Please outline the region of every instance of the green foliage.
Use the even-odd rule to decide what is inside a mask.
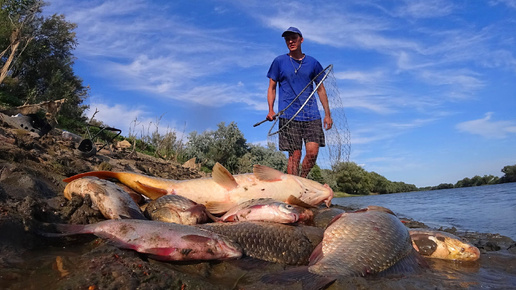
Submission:
[[[45,2],[35,0],[29,1],[0,1],[2,10],[0,14],[9,16],[13,21],[2,18],[1,23],[8,21],[12,24],[7,28],[3,25],[0,31],[0,43],[2,52],[9,45],[15,29],[23,30],[17,39],[23,44],[16,51],[6,50],[6,54],[0,59],[0,66],[8,65],[8,72],[7,76],[0,86],[0,103],[11,106],[18,106],[25,103],[29,104],[62,99],[67,99],[57,116],[57,120],[61,128],[73,130],[82,125],[86,120],[83,113],[87,106],[81,105],[88,96],[89,88],[83,86],[81,79],[76,76],[73,70],[73,51],[77,45],[76,36],[73,31],[77,25],[66,21],[63,15],[55,15],[45,18],[41,16],[41,8]],[[9,65],[6,61],[11,54],[15,54],[15,60]]]
[[[504,176],[500,179],[500,183],[516,182],[516,164],[511,166],[506,166],[500,171],[504,173]]]
[[[418,189],[415,185],[403,183],[404,182],[393,182],[388,180],[384,177],[374,172],[368,172],[354,162],[347,162],[336,165],[333,171],[327,170],[323,170],[323,178],[335,192],[342,192],[353,195],[365,195],[373,193],[381,194],[385,194],[403,192],[417,191]]]
[[[239,172],[239,161],[249,150],[246,140],[241,132],[237,127],[236,123],[232,122],[226,126],[224,122],[217,124],[218,128],[216,131],[206,131],[201,134],[197,134],[195,131],[190,134],[184,155],[188,158],[196,157],[204,166],[211,168],[218,162],[227,168],[231,173]]]
[[[239,160],[238,165],[238,173],[248,173],[253,172],[253,167],[255,164],[259,164],[271,167],[283,172],[285,172],[287,167],[288,160],[285,154],[281,152],[276,150],[274,146],[269,146],[266,148],[259,145],[252,145],[248,145],[248,152],[243,155]]]
[[[350,194],[367,195],[372,191],[373,187],[372,178],[364,169],[353,162],[346,162],[340,164],[336,166],[337,170],[337,175],[336,179],[339,192],[340,191]]]
[[[307,177],[307,178],[318,182],[324,184],[325,182],[321,168],[316,164],[315,164],[311,171],[309,173]]]

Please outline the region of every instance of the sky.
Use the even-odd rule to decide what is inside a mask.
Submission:
[[[180,136],[218,129],[217,124],[235,122],[249,143],[265,144],[270,127],[269,122],[254,128],[255,123],[264,119],[268,111],[266,96],[268,85],[267,72],[273,58],[289,52],[280,34],[290,26],[298,27],[304,35],[303,52],[316,58],[323,67],[332,64],[342,108],[331,108],[335,120],[345,116],[350,133],[351,152],[349,160],[392,181],[400,181],[420,187],[456,182],[466,177],[489,175],[502,176],[501,168],[516,164],[516,0],[457,1],[437,0],[404,0],[245,1],[85,0],[46,0],[45,14],[64,14],[67,21],[75,23],[78,45],[75,51],[74,71],[90,89],[88,118],[98,111],[94,118],[121,130],[123,136],[144,134],[157,128],[162,132],[175,131]]]

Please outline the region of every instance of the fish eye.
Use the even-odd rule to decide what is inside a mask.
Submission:
[[[465,250],[466,249],[462,248],[460,250],[461,253],[465,252]]]
[[[286,203],[285,208],[289,209],[293,209],[295,207],[291,206],[293,205],[287,204]]]

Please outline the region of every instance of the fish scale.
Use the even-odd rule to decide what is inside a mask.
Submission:
[[[345,213],[327,227],[320,249],[316,250],[310,259],[310,265],[309,269],[311,273],[328,276],[363,276],[382,272],[414,252],[408,230],[395,215],[381,210],[368,210],[359,212]]]
[[[217,223],[198,225],[196,226],[211,231],[226,237],[235,242],[241,246],[245,255],[255,258],[271,262],[292,265],[306,265],[313,250],[322,239],[324,229],[315,227],[300,225],[295,226],[269,222],[235,222],[231,223]]]

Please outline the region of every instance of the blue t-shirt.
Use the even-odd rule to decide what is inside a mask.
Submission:
[[[277,82],[278,86],[278,110],[281,111],[290,104],[303,89],[310,83],[311,83],[301,95],[280,117],[290,119],[295,114],[310,95],[314,89],[314,85],[311,80],[320,73],[323,69],[320,63],[314,58],[307,55],[300,61],[291,58],[288,54],[277,56],[272,63],[268,72],[267,77]],[[298,121],[309,121],[321,119],[317,103],[316,97],[312,96],[301,112],[294,119]]]

